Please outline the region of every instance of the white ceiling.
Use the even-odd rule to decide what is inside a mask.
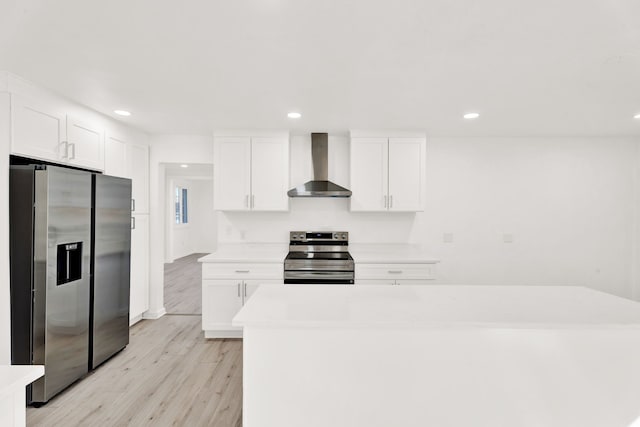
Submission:
[[[316,131],[345,132],[351,129],[423,129],[433,135],[640,135],[640,121],[631,117],[640,111],[640,3],[636,0],[393,0],[193,0],[184,2],[164,0],[114,0],[104,1],[68,0],[0,0],[0,69],[6,69],[110,115],[116,108],[131,109],[133,116],[122,120],[153,133],[210,133],[214,129],[252,128],[291,129],[293,133]],[[477,121],[463,121],[462,114],[471,110],[482,113]],[[294,110],[302,112],[303,118],[293,122],[285,113]]]

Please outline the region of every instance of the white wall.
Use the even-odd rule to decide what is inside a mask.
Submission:
[[[212,137],[192,135],[156,135],[151,138],[150,149],[150,277],[149,288],[150,292],[149,311],[145,317],[155,318],[164,314],[164,276],[166,217],[166,173],[164,163],[208,163],[213,164],[213,146]]]
[[[10,364],[11,360],[10,339],[10,278],[9,255],[9,165],[10,143],[10,96],[5,93],[0,93],[0,365]]]
[[[190,220],[194,226],[191,231],[192,253],[209,253],[215,251],[217,244],[217,216],[213,209],[213,180],[191,180],[190,184],[193,191],[193,196],[190,196]]]
[[[169,250],[166,256],[166,262],[172,262],[176,259],[195,253],[209,253],[215,250],[217,235],[216,217],[213,208],[213,181],[209,179],[183,179],[168,177],[167,193],[169,198],[168,203],[169,241],[167,245]],[[188,224],[175,224],[174,202],[173,198],[175,186],[188,189]]]
[[[637,198],[638,140],[609,138],[439,138],[429,140],[427,151],[427,206],[425,214],[419,217],[416,226],[422,232],[412,240],[423,244],[443,261],[439,268],[444,280],[450,283],[501,284],[583,285],[629,298],[633,295],[635,261],[633,257],[636,224],[638,220],[636,209]],[[453,243],[444,243],[444,233],[453,234]],[[513,243],[504,243],[505,234],[513,236]]]
[[[612,138],[429,138],[427,143],[426,211],[414,214],[386,213],[349,213],[347,199],[291,199],[291,211],[286,213],[232,212],[219,213],[218,230],[220,242],[287,242],[289,230],[338,229],[350,231],[352,242],[415,243],[425,246],[432,255],[442,260],[439,269],[442,283],[501,284],[584,285],[629,298],[634,294],[638,263],[635,259],[638,229],[638,139]],[[311,176],[310,137],[291,137],[291,187],[306,182]],[[348,188],[349,154],[347,137],[332,137],[330,141],[330,179]],[[444,234],[452,234],[452,243],[444,243]],[[510,237],[514,242],[504,243]]]

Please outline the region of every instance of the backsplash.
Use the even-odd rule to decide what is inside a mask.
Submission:
[[[223,243],[240,242],[275,242],[288,243],[290,230],[330,230],[349,231],[350,241],[354,243],[408,243],[416,222],[417,213],[353,213],[349,211],[349,199],[327,198],[298,198],[290,199],[290,212],[230,212],[218,213],[218,241]]]

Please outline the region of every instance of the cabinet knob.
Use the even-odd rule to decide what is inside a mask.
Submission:
[[[236,273],[248,273],[251,271],[249,270],[235,270]]]
[[[389,270],[388,273],[391,274],[401,274],[402,272],[402,270]]]

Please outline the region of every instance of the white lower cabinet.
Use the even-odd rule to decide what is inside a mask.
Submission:
[[[228,280],[203,280],[202,296],[203,300],[203,310],[202,314],[203,328],[207,337],[212,337],[207,332],[211,330],[215,330],[220,332],[227,331],[237,331],[241,328],[231,326],[231,320],[243,305],[242,290],[242,281]]]
[[[131,246],[130,283],[130,324],[136,323],[149,308],[149,216],[147,215],[132,215]]]
[[[283,284],[283,271],[281,263],[273,264],[248,264],[236,263],[232,264],[216,263],[203,263],[202,269],[203,273],[202,288],[202,328],[206,338],[242,337],[242,329],[232,326],[232,319],[255,291],[262,284]]]
[[[416,285],[423,284],[427,281],[435,280],[435,264],[430,263],[400,264],[355,264],[355,285],[381,285],[385,284],[394,285]]]

